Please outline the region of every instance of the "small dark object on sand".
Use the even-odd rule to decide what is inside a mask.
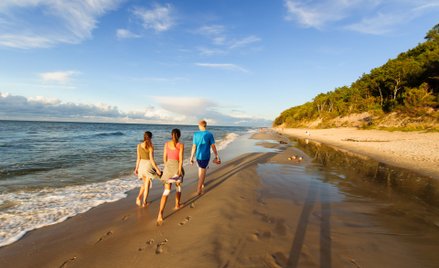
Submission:
[[[287,142],[283,141],[279,141],[280,144],[287,144]]]

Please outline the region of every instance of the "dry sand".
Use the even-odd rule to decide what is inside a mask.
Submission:
[[[288,139],[276,133],[267,132],[254,135],[261,149],[241,156],[209,170],[204,195],[198,198],[191,195],[195,191],[196,167],[188,167],[183,190],[184,207],[177,211],[172,211],[174,195],[172,191],[165,213],[165,223],[158,228],[155,224],[160,195],[158,190],[150,196],[151,205],[147,208],[135,208],[135,190],[126,198],[117,202],[103,205],[61,223],[33,231],[14,244],[0,248],[0,267],[436,267],[439,263],[438,226],[415,228],[411,225],[399,227],[401,215],[388,207],[383,200],[376,200],[362,186],[353,193],[352,187],[346,184],[339,185],[325,180],[324,173],[307,154],[288,143]],[[291,161],[287,159],[292,155],[303,156],[303,161]],[[387,209],[385,213],[379,213],[383,209]]]
[[[424,175],[439,179],[439,133],[411,132],[403,132],[397,131],[393,132],[377,130],[361,130],[354,128],[314,129],[304,129],[276,128],[278,132],[298,138],[307,139],[320,142],[350,151],[361,155],[365,155],[384,163],[412,170]]]

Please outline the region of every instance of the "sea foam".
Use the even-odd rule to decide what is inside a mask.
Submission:
[[[94,183],[83,185],[68,186],[60,188],[46,188],[35,191],[23,191],[0,194],[0,200],[7,200],[8,207],[3,209],[0,214],[0,246],[4,246],[12,243],[18,240],[27,232],[34,229],[64,221],[68,218],[88,210],[106,202],[113,202],[126,197],[126,192],[140,185],[139,182],[135,177],[125,177],[104,182]]]

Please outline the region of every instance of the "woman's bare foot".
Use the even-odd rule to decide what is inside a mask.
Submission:
[[[176,206],[175,204],[174,210],[177,210],[181,208],[181,204],[177,204]]]
[[[157,220],[157,221],[156,225],[159,226],[161,226],[163,223],[163,218],[161,217],[160,216]]]
[[[150,203],[148,202],[144,202],[146,203],[143,203],[142,207],[144,207],[144,208],[148,206],[149,206]]]
[[[136,205],[140,207],[141,206],[141,202],[140,198],[136,198]]]

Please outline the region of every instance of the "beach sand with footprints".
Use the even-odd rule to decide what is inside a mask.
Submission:
[[[148,200],[152,203],[146,208],[135,207],[136,190],[129,193],[128,197],[113,203],[108,203],[76,216],[64,222],[33,231],[17,242],[0,249],[0,267],[7,267],[432,267],[438,263],[439,218],[436,206],[406,199],[397,191],[387,187],[385,197],[380,196],[383,186],[361,180],[339,170],[335,164],[330,168],[315,161],[330,152],[316,156],[282,135],[267,130],[253,135],[253,139],[239,139],[228,149],[250,152],[229,160],[224,156],[224,163],[209,170],[203,196],[194,196],[196,185],[196,166],[187,167],[182,199],[184,205],[180,210],[173,211],[174,191],[171,192],[162,227],[155,226],[161,192],[156,183]],[[351,161],[352,157],[348,156],[342,161]]]

